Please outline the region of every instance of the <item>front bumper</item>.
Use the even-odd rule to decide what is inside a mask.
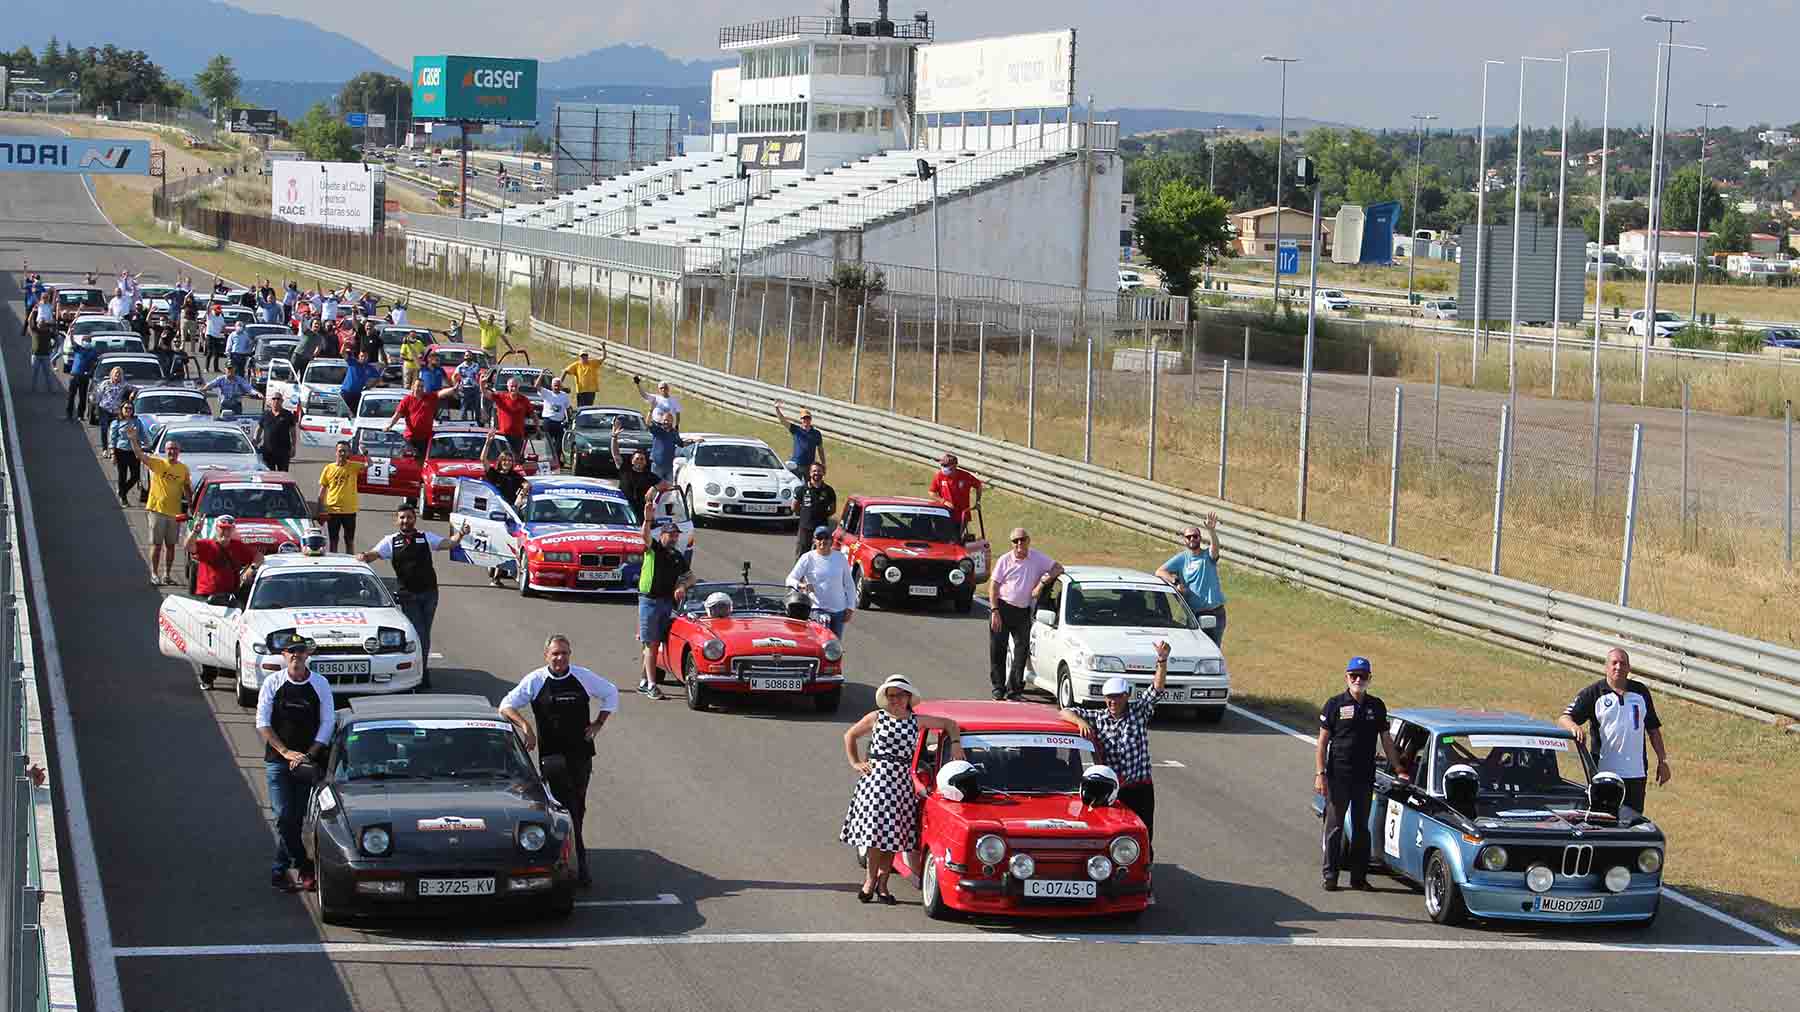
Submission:
[[[795,516],[791,500],[749,500],[708,497],[696,499],[692,504],[692,512],[697,515],[751,521],[792,521]]]
[[[951,571],[961,568],[954,564],[896,564],[890,559],[890,567],[899,568],[902,576],[898,581],[887,581],[883,572],[868,574],[865,566],[864,578],[873,596],[890,605],[907,602],[929,605],[938,601],[973,596],[976,580],[972,574],[964,574],[961,583],[952,581]]]
[[[775,672],[770,672],[771,677],[802,677],[799,689],[772,689],[752,687],[749,674],[740,675],[729,671],[729,660],[721,663],[711,670],[704,666],[697,668],[696,678],[707,691],[732,695],[813,696],[841,690],[845,682],[840,663],[834,664],[821,661],[821,672],[808,676],[788,676]]]
[[[1222,708],[1230,702],[1229,675],[1178,675],[1172,674],[1166,677],[1164,694],[1158,706],[1188,706]],[[1073,675],[1073,684],[1077,700],[1089,703],[1104,704],[1104,697],[1101,691],[1107,679],[1120,676],[1115,672],[1101,672],[1083,670]],[[1132,685],[1134,695],[1149,688],[1153,683],[1153,676],[1134,672],[1123,675]]]
[[[620,567],[603,571],[617,574],[618,579],[604,580],[588,580],[580,578],[584,568],[578,564],[541,562],[527,562],[527,585],[529,589],[552,592],[604,595],[615,594],[637,594],[640,566]],[[586,571],[594,571],[595,567]]]
[[[342,912],[355,916],[441,915],[466,911],[520,910],[558,906],[569,902],[575,885],[576,869],[560,855],[554,855],[554,863],[528,864],[521,858],[499,865],[481,865],[462,860],[456,863],[414,859],[384,859],[322,860],[318,867],[319,889],[334,913]],[[420,896],[420,879],[494,877],[494,891],[491,895],[448,897]],[[373,892],[358,883],[397,883],[396,892]]]
[[[312,659],[316,662],[351,661],[368,660],[369,674],[322,674],[335,695],[378,695],[411,692],[419,687],[423,676],[422,660],[419,653],[415,650],[406,653],[364,654],[318,654]],[[252,654],[242,659],[242,667],[238,674],[239,685],[253,690],[259,688],[264,677],[284,669],[280,656]]]
[[[1024,895],[1024,882],[1005,873],[992,878],[974,877],[944,869],[939,872],[940,891],[947,905],[958,911],[1020,917],[1051,918],[1124,915],[1140,912],[1149,906],[1152,888],[1150,872],[1138,878],[1110,879],[1097,885],[1095,898],[1075,900],[1028,899]]]
[[[1523,887],[1487,885],[1478,881],[1461,884],[1464,900],[1472,915],[1479,918],[1561,923],[1609,923],[1647,920],[1656,914],[1660,901],[1659,877],[1634,874],[1632,884],[1622,893],[1610,893],[1601,886],[1564,886],[1560,883],[1542,896],[1552,899],[1601,899],[1601,908],[1596,911],[1565,912],[1535,910],[1538,895]]]

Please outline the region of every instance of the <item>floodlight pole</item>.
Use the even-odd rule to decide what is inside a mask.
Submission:
[[[1287,68],[1288,64],[1299,62],[1299,58],[1290,58],[1264,54],[1261,61],[1279,64],[1281,71],[1280,96],[1280,111],[1277,153],[1274,236],[1275,256],[1272,305],[1275,312],[1280,313],[1280,245],[1282,238],[1281,227],[1283,198],[1282,183],[1285,136],[1285,103]]]
[[[1413,193],[1411,223],[1408,247],[1408,306],[1414,304],[1415,297],[1414,288],[1415,267],[1417,250],[1416,246],[1418,226],[1418,210],[1422,164],[1422,146],[1426,122],[1439,118],[1434,114],[1412,114],[1412,118],[1416,121],[1418,137],[1415,161],[1415,183]]]
[[[1703,124],[1701,138],[1699,164],[1699,181],[1695,225],[1695,260],[1689,325],[1698,325],[1698,292],[1700,280],[1703,233],[1703,216],[1706,174],[1706,145],[1711,111],[1727,108],[1725,103],[1696,103],[1703,111]]]

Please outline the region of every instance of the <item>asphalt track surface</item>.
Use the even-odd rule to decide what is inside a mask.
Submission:
[[[875,611],[859,615],[846,636],[852,682],[840,716],[776,706],[703,714],[635,695],[632,604],[522,599],[470,567],[441,566],[446,587],[435,630],[439,690],[498,696],[540,660],[545,633],[572,634],[577,658],[625,688],[621,711],[601,734],[586,831],[597,884],[567,922],[406,921],[363,929],[321,928],[306,900],[267,888],[270,833],[253,721],[224,688],[201,692],[187,667],[158,655],[141,509],[120,510],[90,431],[63,420],[61,397],[29,392],[15,274],[0,276],[5,366],[35,524],[32,552],[46,580],[31,603],[42,643],[47,600],[58,656],[39,658],[46,681],[60,674],[67,701],[53,768],[62,814],[76,952],[85,964],[84,1009],[833,1009],[918,1004],[1012,1008],[1290,1008],[1379,1002],[1386,1007],[1792,1009],[1800,992],[1800,953],[1673,902],[1650,930],[1441,929],[1426,921],[1418,894],[1380,877],[1374,894],[1318,890],[1318,824],[1308,808],[1311,750],[1289,733],[1237,711],[1216,727],[1163,722],[1153,734],[1159,792],[1157,903],[1134,927],[1073,921],[939,924],[924,918],[911,885],[896,881],[900,907],[857,904],[858,870],[836,836],[854,778],[842,759],[841,730],[872,705],[872,687],[890,671],[908,671],[928,696],[980,696],[986,687],[982,618]],[[125,266],[167,279],[181,268],[107,226],[78,179],[13,177],[0,190],[0,262],[27,257],[53,281]],[[729,577],[743,560],[776,579],[789,561],[790,534],[704,530],[697,564],[703,576]],[[388,530],[390,499],[365,498],[359,546]],[[294,469],[313,488],[323,455],[311,450]]]

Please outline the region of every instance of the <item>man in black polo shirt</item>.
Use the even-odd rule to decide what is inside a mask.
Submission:
[[[330,740],[334,724],[334,707],[329,683],[308,669],[312,641],[292,634],[278,645],[284,654],[285,670],[266,676],[259,689],[255,726],[265,745],[265,768],[270,804],[277,830],[270,885],[283,892],[316,890],[315,866],[305,851],[300,825],[307,807],[311,781],[296,775],[296,769],[306,762],[318,763]],[[298,873],[298,882],[290,874],[290,869]]]
[[[1320,729],[1317,741],[1315,789],[1326,798],[1322,869],[1323,887],[1328,891],[1337,891],[1340,866],[1346,863],[1344,825],[1349,819],[1351,837],[1347,859],[1351,887],[1362,891],[1370,888],[1366,878],[1370,844],[1369,820],[1375,769],[1375,743],[1380,740],[1393,770],[1402,770],[1389,729],[1385,702],[1366,691],[1373,674],[1368,659],[1354,656],[1346,666],[1346,690],[1326,701],[1319,714]]]
[[[1626,791],[1625,805],[1643,813],[1647,781],[1646,739],[1657,755],[1656,777],[1659,788],[1668,782],[1671,775],[1659,719],[1649,689],[1644,683],[1630,678],[1630,660],[1625,650],[1616,647],[1608,653],[1605,677],[1584,688],[1558,718],[1558,723],[1572,733],[1579,745],[1589,745],[1588,727],[1595,729],[1591,739],[1594,762],[1599,771],[1615,773],[1625,781]]]
[[[837,507],[836,491],[824,481],[826,468],[823,463],[814,461],[808,470],[806,483],[796,491],[794,505],[798,521],[796,545],[796,559],[813,549],[813,531],[819,526],[830,526]]]
[[[545,640],[545,665],[526,674],[518,685],[505,695],[498,712],[516,727],[528,751],[537,748],[541,759],[562,758],[566,788],[553,787],[559,800],[568,808],[572,816],[581,887],[592,884],[582,834],[586,797],[595,751],[593,739],[618,707],[618,691],[610,681],[583,667],[571,665],[572,645],[568,637],[554,633]],[[532,712],[532,724],[527,724],[521,711],[528,704]],[[590,719],[590,703],[598,704],[598,714]]]
[[[391,561],[399,588],[398,603],[402,611],[412,623],[420,640],[422,676],[420,689],[430,689],[431,629],[440,594],[431,553],[456,549],[470,529],[467,522],[447,538],[417,529],[415,506],[410,502],[404,502],[396,510],[396,532],[382,539],[372,549],[357,556],[361,561],[372,562],[379,558]]]
[[[642,649],[643,674],[637,691],[652,699],[664,698],[657,684],[656,654],[659,646],[667,637],[673,622],[675,608],[693,579],[688,560],[678,547],[679,531],[673,523],[657,523],[655,504],[658,491],[654,487],[645,494],[644,515],[641,534],[645,548],[639,584],[638,640]]]

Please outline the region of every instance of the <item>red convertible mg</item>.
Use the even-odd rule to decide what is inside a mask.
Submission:
[[[897,866],[904,874],[920,875],[925,913],[946,920],[957,912],[1035,917],[1107,915],[1133,918],[1147,907],[1152,893],[1146,830],[1139,817],[1112,797],[1084,798],[1084,774],[1097,763],[1094,743],[1076,733],[1054,707],[1040,704],[955,700],[922,702],[917,712],[953,719],[960,728],[962,745],[977,787],[939,785],[939,769],[948,763],[940,732],[923,729],[914,754],[913,787],[922,797],[921,828],[922,869],[911,864],[919,855],[897,854]]]
[[[421,519],[447,518],[453,508],[458,478],[482,478],[487,463],[480,456],[487,437],[486,429],[465,425],[436,427],[429,443],[425,460],[420,462],[399,432],[368,428],[357,431],[352,441],[352,460],[362,461],[368,466],[358,475],[358,494],[386,495],[415,499]],[[522,460],[506,436],[496,435],[488,452],[491,460],[502,449],[512,449],[522,474],[536,475],[539,457],[528,449]]]
[[[699,710],[724,697],[779,695],[810,697],[819,712],[834,713],[840,706],[844,681],[841,643],[828,627],[809,621],[810,603],[801,597],[790,612],[788,587],[750,582],[747,562],[742,582],[697,583],[687,590],[658,659],[659,670],[679,673],[691,709]]]

